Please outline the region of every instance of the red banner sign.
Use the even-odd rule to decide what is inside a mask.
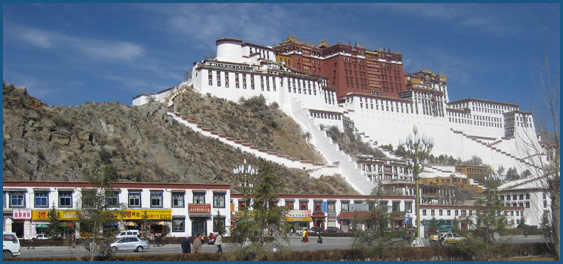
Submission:
[[[208,214],[211,213],[211,204],[194,204],[190,203],[189,205],[188,203],[188,213],[204,213]]]

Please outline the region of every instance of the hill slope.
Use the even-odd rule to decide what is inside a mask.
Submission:
[[[29,96],[24,88],[20,88],[4,83],[3,92],[3,142],[4,180],[22,180],[41,181],[56,180],[75,181],[86,180],[87,176],[104,165],[111,167],[120,181],[145,182],[152,181],[202,183],[226,183],[235,186],[232,168],[240,164],[245,157],[250,164],[258,165],[260,161],[249,155],[221,143],[216,140],[205,137],[178,124],[165,115],[166,108],[157,102],[138,107],[133,107],[117,103],[88,103],[75,107],[48,106]],[[326,177],[322,179],[309,179],[304,171],[292,170],[275,165],[276,171],[282,178],[282,193],[331,193],[335,194],[354,193],[339,177]]]

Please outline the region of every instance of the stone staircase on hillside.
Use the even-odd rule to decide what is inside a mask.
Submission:
[[[376,185],[372,182],[369,182],[364,174],[356,162],[351,156],[340,150],[337,144],[332,141],[332,140],[320,126],[315,124],[314,118],[310,116],[307,108],[303,106],[302,102],[297,99],[291,99],[290,114],[301,126],[304,130],[309,132],[316,148],[326,159],[330,163],[338,166],[340,173],[347,182],[357,191],[363,194],[369,194]]]
[[[266,150],[245,142],[224,135],[198,124],[198,122],[194,120],[190,120],[171,109],[169,109],[166,114],[172,117],[173,119],[196,132],[208,137],[216,139],[226,144],[269,161],[274,162],[287,167],[308,170],[325,170],[331,167],[323,164],[314,163],[314,162],[306,160],[302,160]]]
[[[478,143],[498,153],[502,154],[515,160],[530,167],[537,168],[535,169],[540,169],[539,167],[524,160],[504,151],[493,146],[494,144],[498,144],[498,142],[494,142],[489,144],[478,139],[478,137],[468,135],[461,131],[455,130],[451,128],[449,129],[454,133],[459,134],[463,136],[468,139]]]

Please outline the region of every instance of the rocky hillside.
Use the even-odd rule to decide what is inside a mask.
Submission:
[[[133,107],[117,103],[88,103],[75,107],[48,106],[28,95],[26,89],[4,84],[3,91],[3,142],[4,180],[20,180],[43,181],[54,180],[73,181],[86,180],[87,176],[103,166],[111,167],[120,181],[143,182],[153,181],[199,183],[234,183],[232,168],[240,164],[245,157],[250,164],[258,165],[261,161],[247,154],[223,144],[216,140],[205,137],[175,122],[165,114],[165,106],[158,103],[152,103],[139,107]],[[330,193],[334,194],[355,193],[338,177],[326,177],[322,179],[309,179],[305,172],[274,165],[277,174],[282,177],[282,193]]]
[[[302,160],[308,160],[324,164],[323,158],[315,151],[313,146],[307,143],[307,137],[294,120],[278,109],[277,104],[266,105],[264,97],[255,97],[244,100],[238,104],[227,100],[200,94],[188,89],[174,100],[174,109],[186,117],[195,120],[202,125],[220,133],[267,150]]]

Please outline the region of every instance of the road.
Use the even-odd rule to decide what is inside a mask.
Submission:
[[[353,237],[323,237],[323,243],[319,245],[316,241],[316,237],[312,236],[309,243],[301,243],[299,237],[289,237],[289,248],[293,251],[308,251],[321,250],[344,249],[352,248]],[[74,248],[59,246],[48,246],[44,247],[37,247],[34,249],[27,249],[27,247],[22,247],[20,258],[55,257],[76,257],[87,256],[91,253],[85,249],[84,246],[78,246]],[[114,254],[118,255],[145,254],[149,255],[162,254],[170,254],[181,253],[181,248],[180,244],[167,244],[161,247],[152,247],[147,251],[143,252],[123,251],[119,251]],[[520,236],[501,237],[501,240],[511,243],[528,243],[545,242],[544,236],[538,235],[529,235],[528,237]],[[229,252],[235,247],[241,246],[239,244],[225,243],[223,247],[224,252]],[[210,253],[216,252],[217,248],[212,245],[203,245],[203,252]],[[425,246],[429,245],[428,240],[425,240]]]

